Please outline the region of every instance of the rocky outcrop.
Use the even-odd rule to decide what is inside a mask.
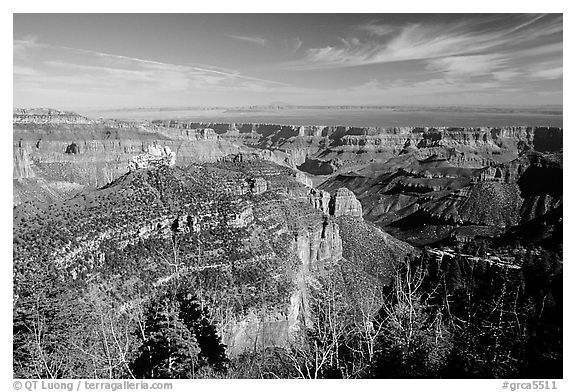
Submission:
[[[326,215],[335,217],[348,216],[360,218],[362,217],[362,206],[360,202],[356,197],[353,192],[346,188],[341,188],[335,191],[333,195],[326,191],[321,189],[311,188],[307,195],[308,204],[321,211]]]
[[[314,220],[308,227],[300,229],[296,234],[295,243],[295,250],[299,259],[306,268],[327,260],[337,261],[342,256],[342,243],[339,233],[338,225],[327,217],[322,220]]]
[[[16,206],[25,202],[39,202],[44,203],[60,201],[73,196],[85,187],[81,184],[65,181],[61,178],[45,178],[45,173],[35,163],[31,158],[26,148],[20,147],[15,147],[13,153],[13,205]]]
[[[339,188],[335,194],[331,196],[329,204],[329,211],[330,215],[337,217],[343,216],[362,217],[362,206],[360,202],[356,197],[353,192],[346,188]]]
[[[330,193],[323,190],[315,189],[316,188],[311,188],[308,195],[308,202],[315,208],[321,210],[324,214],[328,215],[330,214],[329,209],[329,205],[331,198]]]
[[[251,151],[249,152],[243,152],[235,154],[229,154],[217,160],[220,162],[237,163],[244,163],[257,162],[266,159],[264,151]]]
[[[562,168],[562,153],[545,154],[534,151],[528,151],[518,158],[508,162],[497,165],[486,167],[479,178],[484,181],[494,181],[510,183],[518,181],[529,168],[534,171],[542,171],[557,177]]]
[[[305,162],[297,167],[298,169],[311,174],[316,175],[329,175],[334,173],[335,169],[340,166],[339,161],[335,160],[328,162],[316,159],[311,159],[306,156]]]
[[[312,327],[312,313],[309,302],[309,291],[308,284],[315,276],[324,263],[337,263],[342,257],[343,248],[338,225],[325,215],[322,219],[309,220],[307,226],[299,229],[296,234],[293,248],[301,264],[295,278],[295,285],[296,289],[293,293],[290,300],[290,310],[288,314],[288,325],[290,336],[295,337],[304,327]]]
[[[147,152],[134,157],[129,163],[128,167],[129,171],[152,168],[163,166],[174,166],[176,161],[176,154],[167,146],[163,147],[153,146],[147,146]]]

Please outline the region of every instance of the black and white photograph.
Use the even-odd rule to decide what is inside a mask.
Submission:
[[[563,13],[137,13],[13,13],[12,18],[12,211],[12,377],[14,390],[72,390],[112,389],[96,380],[124,380],[123,389],[172,389],[170,383],[147,384],[145,380],[259,379],[499,379],[491,390],[559,389],[564,376],[563,193]]]

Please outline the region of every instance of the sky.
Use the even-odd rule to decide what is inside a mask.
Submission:
[[[243,106],[281,103],[302,105],[561,105],[563,74],[563,18],[561,14],[13,14],[13,107],[49,107],[62,109],[155,107],[170,106]]]

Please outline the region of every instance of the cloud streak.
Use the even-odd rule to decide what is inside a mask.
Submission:
[[[435,58],[428,61],[427,69],[436,72],[440,72],[449,77],[465,77],[491,75],[494,71],[504,68],[508,62],[507,57],[498,53],[493,54],[470,55]]]
[[[562,22],[559,16],[551,23],[541,24],[544,15],[519,17],[515,24],[508,28],[509,23],[501,23],[497,28],[487,29],[482,25],[482,21],[476,22],[465,21],[445,23],[411,23],[400,26],[393,26],[372,22],[354,27],[354,31],[365,34],[353,35],[339,40],[339,44],[308,49],[304,58],[287,65],[300,70],[348,67],[416,60],[427,60],[452,56],[481,54],[505,48],[511,44],[518,45],[555,34],[562,34]]]
[[[79,90],[94,91],[100,94],[104,91],[109,95],[133,95],[136,100],[140,94],[187,94],[193,91],[261,91],[288,86],[283,83],[245,75],[233,70],[225,70],[214,67],[198,65],[182,65],[74,48],[41,44],[35,41],[14,40],[15,55],[14,60],[14,88],[24,91],[50,91],[75,95]]]
[[[530,85],[547,80],[557,80],[563,77],[562,60],[562,16],[546,15],[522,15],[504,16],[498,15],[472,20],[454,20],[450,22],[430,22],[426,21],[396,25],[381,23],[373,20],[353,27],[350,34],[331,45],[308,49],[304,57],[285,66],[300,72],[319,70],[333,71],[368,66],[390,69],[393,63],[410,62],[421,69],[416,80],[409,81],[399,80],[373,79],[350,90],[352,92],[363,91],[366,96],[419,97],[433,95],[468,94],[473,93],[498,95],[503,92],[520,91],[522,84]]]
[[[249,36],[233,35],[229,35],[227,36],[236,40],[250,43],[262,46],[266,46],[268,42],[268,40],[264,38],[257,36]]]

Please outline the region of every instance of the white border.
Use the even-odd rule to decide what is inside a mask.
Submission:
[[[3,390],[12,391],[12,330],[11,326],[12,296],[12,221],[11,216],[12,204],[11,179],[12,163],[12,75],[12,13],[105,12],[134,13],[189,13],[212,12],[243,13],[282,12],[300,13],[304,12],[339,13],[443,13],[456,12],[460,13],[495,12],[499,13],[538,12],[564,13],[564,37],[569,37],[568,42],[574,37],[574,19],[569,11],[569,1],[520,1],[486,0],[474,2],[456,1],[432,1],[418,0],[395,2],[382,0],[374,1],[355,0],[351,1],[323,0],[319,1],[293,0],[281,2],[265,1],[207,1],[201,2],[164,0],[160,2],[121,2],[117,0],[100,0],[96,2],[37,0],[33,1],[10,1],[8,5],[3,4],[0,24],[2,31],[3,72],[2,117],[0,168],[5,191],[0,194],[2,204],[1,245],[2,256],[1,261],[2,291],[0,297],[4,319],[2,326],[2,352],[0,366]],[[502,390],[500,380],[369,380],[347,381],[326,380],[314,382],[295,380],[270,381],[236,380],[215,380],[174,381],[175,391],[196,390],[263,390],[316,389],[320,388],[333,389],[365,388],[372,390],[383,390],[494,391]],[[566,331],[564,335],[564,379],[558,383],[559,391],[576,390],[574,379],[575,319],[571,308],[574,298],[574,241],[570,237],[574,221],[574,181],[571,176],[576,170],[574,149],[576,130],[574,129],[572,91],[564,89],[564,108],[565,147],[568,153],[564,154],[565,180],[564,198],[569,201],[565,204],[565,239],[564,243],[565,277],[564,323]],[[572,44],[564,45],[564,86],[575,86],[573,74],[574,66]]]

